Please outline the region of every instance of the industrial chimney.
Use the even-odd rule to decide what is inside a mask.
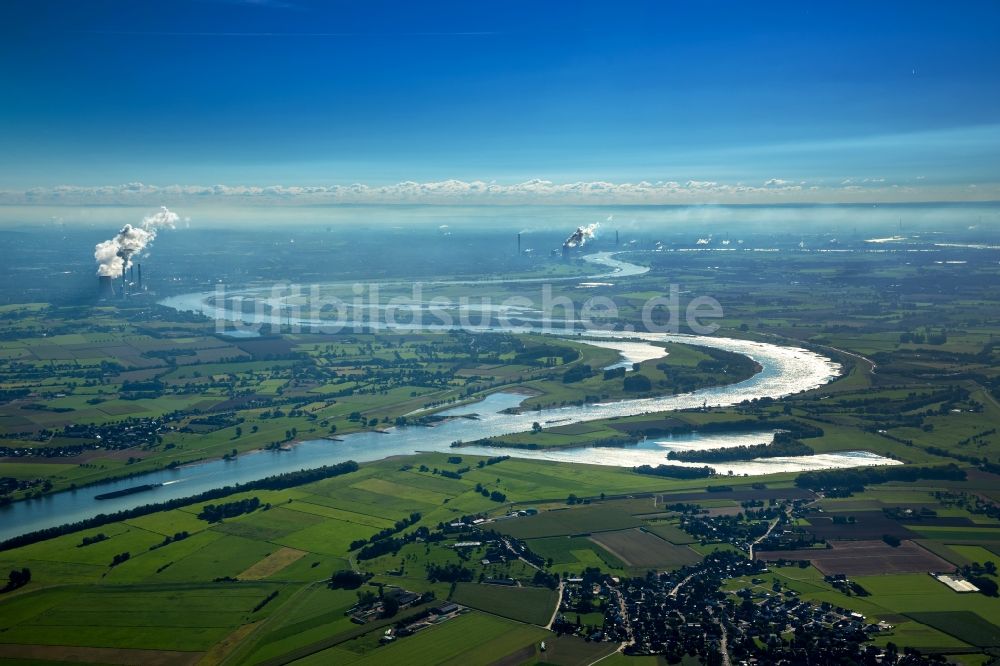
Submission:
[[[517,252],[519,256],[521,253],[521,234],[520,231],[517,235]]]
[[[142,274],[141,263],[137,265],[138,271],[138,276],[137,289],[141,294],[142,290]]]

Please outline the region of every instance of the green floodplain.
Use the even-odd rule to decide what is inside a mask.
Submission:
[[[368,463],[291,487],[263,487],[116,520],[0,551],[0,572],[12,574],[0,598],[0,663],[313,664],[667,663],[668,655],[632,656],[625,643],[595,637],[615,613],[614,594],[559,604],[564,584],[599,572],[621,581],[654,572],[687,571],[723,551],[747,556],[749,543],[764,534],[755,554],[769,570],[720,580],[721,605],[766,604],[777,598],[857,613],[876,626],[864,643],[962,664],[992,664],[1000,653],[1000,454],[999,271],[996,261],[967,263],[961,276],[948,264],[912,264],[875,254],[749,254],[723,263],[711,256],[634,253],[652,271],[585,291],[566,284],[559,292],[578,302],[599,292],[616,298],[623,321],[637,321],[645,299],[662,292],[665,279],[714,296],[726,306],[719,335],[803,346],[840,362],[844,374],[826,386],[782,399],[536,429],[495,439],[494,443],[530,449],[598,444],[627,446],[643,436],[675,431],[780,430],[815,454],[860,449],[901,461],[914,478],[784,473],[758,477],[700,476],[686,479],[674,469],[642,470],[451,453],[422,454]],[[756,372],[747,359],[672,343],[665,358],[644,362],[625,376],[600,370],[618,359],[616,352],[552,336],[454,333],[342,333],[330,337],[283,330],[256,340],[215,335],[214,323],[148,303],[75,306],[16,302],[0,309],[0,447],[3,498],[15,501],[144,471],[405,423],[432,423],[435,412],[504,388],[527,394],[524,409],[676,393],[738,381]],[[792,642],[795,631],[772,626],[728,647],[734,659]],[[670,661],[721,663],[717,640]],[[977,584],[978,592],[956,592],[930,573],[951,573]],[[578,629],[552,631],[557,614]],[[514,294],[519,287],[491,285],[495,295]]]

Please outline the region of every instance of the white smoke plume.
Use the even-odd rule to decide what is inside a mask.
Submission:
[[[179,219],[178,215],[162,206],[157,213],[145,217],[140,226],[125,225],[114,238],[101,242],[95,246],[94,256],[98,263],[98,275],[117,277],[132,266],[132,257],[145,249],[155,240],[158,230],[162,228],[174,228]]]
[[[585,227],[580,227],[564,241],[564,246],[570,248],[574,248],[583,246],[589,240],[595,237],[600,224],[599,222],[595,222]]]

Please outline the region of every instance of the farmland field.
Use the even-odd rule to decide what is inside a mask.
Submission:
[[[499,530],[518,538],[532,538],[580,534],[621,529],[639,526],[642,522],[612,503],[551,511],[503,522],[498,525]]]
[[[995,647],[1000,645],[1000,627],[984,619],[978,614],[967,611],[948,611],[938,612],[928,611],[926,612],[912,612],[907,615],[919,622],[954,636],[960,640],[979,647]]]
[[[459,664],[487,663],[495,661],[544,639],[548,634],[544,630],[493,616],[473,612],[459,617],[368,655],[358,655],[340,648],[318,653],[295,663],[312,666],[334,663],[369,664],[405,663],[417,666],[436,666],[440,664]]]
[[[552,560],[554,566],[568,567],[571,571],[593,566],[618,570],[623,568],[624,564],[616,557],[587,537],[577,536],[559,536],[555,537],[534,538],[527,541],[529,547],[541,557]]]
[[[276,588],[265,584],[249,583],[227,589],[216,586],[180,585],[169,589],[134,586],[79,592],[43,605],[35,603],[25,607],[25,614],[7,618],[0,640],[4,644],[77,645],[84,647],[195,651],[206,650],[243,622],[254,606]]]
[[[828,539],[857,539],[866,540],[877,539],[887,534],[903,539],[912,538],[917,535],[907,527],[903,526],[899,522],[886,517],[881,511],[858,511],[849,513],[839,513],[824,517],[810,517],[808,531],[819,538]],[[834,516],[838,516],[845,521],[839,524],[833,521]]]
[[[306,552],[290,548],[282,548],[255,563],[236,577],[242,580],[259,580],[273,576],[307,554]]]
[[[678,527],[672,524],[657,521],[645,524],[644,529],[676,545],[686,545],[698,541]]]
[[[785,559],[807,559],[818,569],[826,574],[843,574],[852,576],[888,573],[946,572],[953,569],[952,565],[911,541],[903,541],[901,545],[894,548],[882,541],[830,541],[831,549],[812,549],[804,551],[763,551],[755,554],[758,558],[766,560]]]
[[[693,551],[685,546],[675,545],[659,537],[639,529],[597,533],[589,538],[594,541],[622,560],[626,566],[637,568],[671,569],[699,561],[700,557]]]
[[[551,590],[544,588],[468,583],[458,583],[450,599],[454,602],[507,618],[542,626],[547,624],[555,608],[557,595]]]

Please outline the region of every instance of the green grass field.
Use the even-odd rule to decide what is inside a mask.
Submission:
[[[549,635],[547,631],[493,616],[473,612],[420,632],[414,636],[401,639],[389,646],[372,650],[370,654],[357,654],[341,648],[316,654],[295,663],[305,666],[335,663],[374,665],[393,663],[404,663],[416,666],[436,666],[440,664],[454,665],[492,662],[543,640]]]
[[[642,522],[623,510],[613,502],[548,511],[532,516],[523,517],[499,523],[497,529],[518,538],[533,538],[584,534],[639,526]]]
[[[160,586],[121,586],[83,590],[46,592],[19,598],[12,607],[5,605],[0,643],[94,647],[137,648],[156,650],[203,651],[222,639],[228,632],[252,618],[252,608],[273,590],[275,586],[259,583],[247,583],[236,585],[178,585],[165,589]]]
[[[585,537],[579,537],[557,536],[558,537],[536,538],[528,540],[528,544],[532,551],[544,558],[553,560],[553,568],[560,571],[566,570],[579,573],[588,566],[617,571],[623,571],[625,566],[623,562],[591,540]]]
[[[644,526],[648,531],[676,545],[685,545],[695,543],[695,539],[675,525],[661,522],[653,522]]]
[[[967,611],[926,611],[908,613],[908,616],[921,623],[953,636],[964,642],[980,647],[995,647],[1000,645],[1000,628],[975,613]]]
[[[632,569],[641,571],[650,569],[663,570],[674,569],[700,561],[701,557],[694,551],[686,546],[675,545],[652,533],[637,529],[629,529],[598,533],[589,538],[614,555]]]
[[[363,562],[350,562],[347,546],[351,540],[367,538],[415,510],[425,510],[427,524],[450,521],[470,511],[502,511],[504,507],[483,498],[471,488],[478,482],[501,487],[513,501],[533,501],[536,489],[562,485],[566,491],[593,495],[634,485],[665,489],[676,482],[638,476],[626,470],[509,460],[479,470],[472,455],[463,460],[474,469],[457,481],[416,470],[420,466],[451,468],[444,453],[415,456],[408,468],[393,460],[365,465],[358,472],[286,490],[244,492],[235,497],[257,496],[272,507],[213,524],[195,518],[203,503],[115,523],[0,553],[0,567],[31,567],[33,581],[14,596],[0,599],[3,621],[0,643],[48,646],[58,641],[83,648],[152,650],[158,654],[175,650],[236,652],[240,661],[261,662],[342,637],[356,645],[369,645],[371,630],[353,624],[343,614],[356,598],[354,592],[329,590],[317,583],[336,569],[358,566],[373,573],[375,581],[448,597],[449,586],[426,580],[426,565],[462,562],[451,548],[410,544],[399,553]],[[555,605],[555,593],[543,588],[486,586],[459,585],[459,600],[486,611],[532,623],[547,624]],[[607,528],[643,524],[632,514],[650,512],[652,498],[637,500],[619,500],[544,512],[540,516],[567,514],[573,529],[600,519]],[[554,537],[543,551],[557,556],[568,570],[578,572],[589,566],[624,572],[620,560],[585,538]],[[476,567],[476,575],[530,579],[535,571],[522,561]],[[274,589],[280,594],[255,614],[251,609]],[[108,539],[77,548],[83,537],[102,533]],[[165,536],[187,530],[189,537],[161,546]],[[125,551],[132,557],[112,568],[111,558]],[[158,613],[143,611],[147,603],[155,603]],[[86,606],[100,610],[90,613],[76,612]],[[254,579],[232,583],[241,574]],[[531,629],[529,644],[541,634]],[[50,627],[67,627],[55,635]]]
[[[522,622],[538,625],[546,625],[554,612],[557,596],[555,592],[546,588],[512,586],[469,583],[458,583],[451,597],[451,601],[486,612]]]

